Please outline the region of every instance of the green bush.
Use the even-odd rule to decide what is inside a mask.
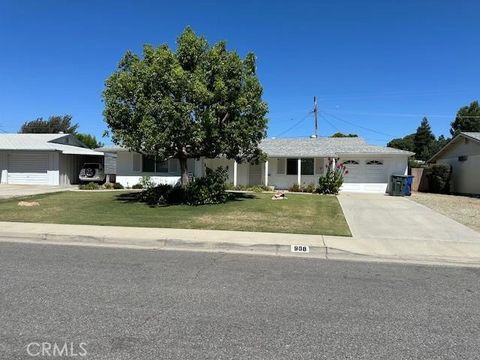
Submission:
[[[161,184],[147,189],[146,189],[141,193],[140,197],[141,201],[145,202],[150,205],[167,204],[168,196],[169,192],[171,191],[173,187],[167,184]]]
[[[206,167],[206,174],[204,177],[198,178],[188,184],[185,190],[185,202],[189,205],[217,204],[226,202],[227,196],[225,183],[228,177],[228,172],[226,168],[220,167],[215,170]]]
[[[315,184],[313,183],[309,183],[309,184],[302,188],[303,192],[310,193],[315,193],[317,190],[317,188]]]
[[[301,185],[295,184],[293,184],[293,185],[289,187],[288,191],[293,192],[301,192],[302,190],[300,186]]]
[[[80,185],[79,188],[81,190],[100,190],[101,188],[102,187],[98,184],[93,182],[88,182],[90,183]]]
[[[113,188],[118,190],[120,189],[124,189],[124,186],[120,183],[114,183],[113,186]]]
[[[145,187],[140,183],[138,183],[134,185],[133,184],[132,189],[142,189]]]
[[[108,183],[106,183],[103,185],[103,189],[110,190],[112,190],[114,188],[114,184],[110,183],[106,182]]]
[[[163,204],[167,205],[180,204],[184,204],[196,206],[199,205],[223,203],[227,200],[227,195],[225,182],[228,177],[228,171],[221,167],[215,170],[207,168],[205,177],[197,178],[191,182],[184,188],[178,185],[174,186],[163,184],[144,189],[140,196],[140,200],[151,205],[159,205]]]
[[[442,193],[444,194],[449,193],[451,172],[451,167],[448,165],[433,165],[428,168],[427,179],[428,177],[430,191],[434,193]]]
[[[316,191],[322,194],[332,194],[337,195],[343,183],[345,174],[348,174],[348,169],[347,171],[345,165],[341,164],[337,164],[332,171],[332,162],[331,160],[327,166],[326,164],[326,171],[325,175],[321,176],[319,179],[319,185]]]
[[[142,176],[142,177],[139,182],[143,189],[147,189],[152,188],[156,186],[155,182],[152,180],[150,176]],[[135,184],[134,186],[136,186]],[[132,188],[134,188],[133,186]]]

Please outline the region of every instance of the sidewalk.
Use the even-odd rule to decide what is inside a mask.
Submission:
[[[52,244],[97,246],[151,249],[208,251],[317,258],[333,260],[351,260],[396,262],[453,265],[480,266],[480,243],[433,240],[423,241],[419,239],[388,239],[384,240],[297,234],[241,232],[230,231],[125,227],[78,225],[0,222],[0,242],[22,242]],[[291,253],[291,245],[308,245],[310,253]]]

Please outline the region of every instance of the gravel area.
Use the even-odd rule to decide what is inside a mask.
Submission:
[[[463,196],[446,195],[425,193],[413,193],[411,199],[432,209],[457,221],[479,232],[480,232],[480,198],[475,198]]]

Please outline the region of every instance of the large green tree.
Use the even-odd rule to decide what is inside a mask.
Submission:
[[[239,161],[254,161],[262,154],[257,145],[266,135],[268,105],[262,99],[262,87],[256,75],[255,55],[249,52],[243,60],[235,51],[228,51],[223,41],[210,46],[205,38],[196,35],[192,29],[186,28],[178,38],[176,50],[172,50],[166,44],[156,48],[149,45],[144,46],[142,58],[128,51],[121,60],[117,70],[107,79],[103,94],[105,105],[104,115],[114,143],[143,154],[154,155],[161,159],[175,158],[179,159],[181,171],[181,181],[184,186],[188,181],[187,159],[205,157],[213,158],[221,155]]]
[[[414,151],[416,154],[416,158],[420,160],[427,160],[430,158],[431,154],[436,138],[432,131],[427,118],[425,116],[421,122],[420,126],[418,127],[413,139],[414,145]]]
[[[92,149],[100,148],[101,147],[105,145],[102,142],[98,141],[96,137],[92,135],[84,133],[78,133],[74,136],[88,147]]]
[[[465,106],[459,109],[456,116],[455,120],[451,123],[451,127],[450,132],[452,136],[456,135],[460,132],[480,132],[480,107],[478,101],[473,101],[469,106]]]
[[[396,138],[391,140],[387,145],[389,147],[407,151],[415,152],[415,148],[414,141],[415,134],[409,134],[402,138]]]
[[[65,115],[61,116],[55,115],[56,116],[51,116],[46,120],[40,117],[34,120],[25,122],[21,127],[19,133],[59,133],[61,132],[71,134],[75,134],[79,126],[78,124],[72,124],[72,115]]]

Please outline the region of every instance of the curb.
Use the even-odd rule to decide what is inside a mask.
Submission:
[[[58,245],[104,247],[152,250],[166,250],[212,252],[289,257],[302,258],[312,258],[328,260],[397,263],[429,265],[436,265],[480,267],[480,257],[467,259],[458,257],[420,256],[411,255],[393,256],[358,253],[339,248],[326,246],[309,246],[309,253],[292,253],[290,245],[270,244],[240,244],[233,242],[191,241],[171,238],[143,239],[132,241],[128,239],[119,237],[74,235],[69,235],[50,233],[36,233],[0,232],[0,242]]]

